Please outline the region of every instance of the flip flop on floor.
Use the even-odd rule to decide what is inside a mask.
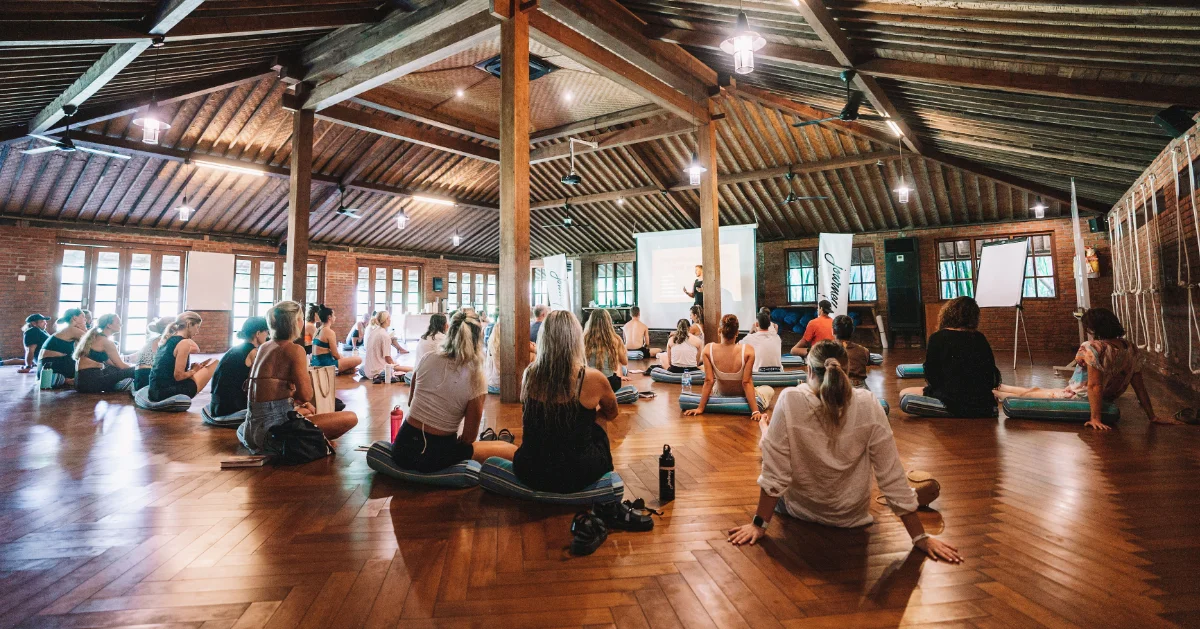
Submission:
[[[498,440],[504,441],[511,444],[515,443],[515,436],[506,428],[502,428],[496,436]]]
[[[478,440],[481,441],[494,441],[498,439],[496,434],[492,428],[488,427],[479,435]]]

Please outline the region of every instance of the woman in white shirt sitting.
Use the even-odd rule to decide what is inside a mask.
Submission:
[[[764,308],[758,312],[755,323],[750,332],[739,342],[754,349],[754,358],[753,372],[772,371],[778,372],[782,370],[782,349],[781,340],[777,333],[771,329],[770,312]]]
[[[460,311],[454,315],[445,341],[437,352],[426,355],[412,374],[409,412],[395,439],[392,453],[393,459],[399,467],[420,472],[434,472],[469,459],[482,462],[492,455],[511,460],[517,446],[502,440],[477,442],[486,392],[486,383],[483,372],[483,330],[477,314]]]
[[[424,356],[437,351],[438,348],[445,338],[445,333],[448,329],[449,323],[445,314],[438,313],[431,315],[427,331],[421,337],[415,350],[414,359],[414,368],[419,365],[421,360]]]
[[[694,371],[699,369],[700,351],[702,344],[702,339],[689,333],[690,322],[686,319],[680,319],[677,323],[676,331],[671,335],[666,350],[659,354],[660,367],[673,373],[682,373],[686,371]]]
[[[394,341],[390,331],[390,313],[384,309],[375,313],[365,330],[365,336],[363,363],[359,370],[361,375],[378,383],[384,383],[386,370],[388,365],[392,366],[393,375],[392,382],[400,382],[402,373],[410,372],[413,368],[396,364],[392,356]]]
[[[763,537],[775,512],[824,525],[849,528],[869,525],[874,521],[869,511],[872,473],[890,508],[900,517],[914,545],[935,559],[958,563],[963,560],[955,547],[926,534],[917,513],[918,503],[914,490],[909,486],[888,421],[876,397],[868,390],[853,389],[842,366],[848,358],[844,347],[833,341],[819,341],[808,354],[808,383],[783,390],[761,441],[762,467],[758,483],[761,492],[753,522],[730,530],[727,539],[736,545],[753,544]]]

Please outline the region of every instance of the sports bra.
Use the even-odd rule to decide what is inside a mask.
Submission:
[[[716,386],[718,394],[723,395],[742,395],[742,390],[741,383],[742,379],[742,375],[745,365],[745,345],[739,345],[740,349],[740,353],[739,368],[737,372],[724,372],[718,369],[712,351],[712,345],[705,346],[709,357],[709,364],[713,371]]]
[[[68,341],[56,336],[51,336],[43,346],[43,351],[51,351],[66,355],[70,355],[74,352],[75,345],[75,341]]]
[[[108,362],[108,354],[104,351],[93,350],[88,351],[87,357],[91,360],[95,362],[102,364]]]
[[[312,344],[316,347],[327,349],[331,346],[326,342],[317,337],[312,340]]]

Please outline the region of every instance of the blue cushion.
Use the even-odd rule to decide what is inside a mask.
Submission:
[[[752,378],[753,383],[756,387],[762,385],[776,387],[782,387],[795,386],[802,382],[806,381],[807,371],[795,371],[763,372],[757,372],[753,373]]]
[[[786,325],[795,325],[800,319],[800,314],[794,311],[788,311],[783,315],[782,320]]]
[[[879,397],[879,401],[886,415],[890,416],[890,407],[889,403],[885,400]]]
[[[236,428],[245,420],[247,413],[246,409],[241,410],[225,416],[212,416],[207,405],[201,409],[202,420],[205,425],[222,428]]]
[[[622,387],[615,392],[618,404],[632,404],[638,402],[639,392],[636,386],[628,385]]]
[[[1010,397],[1003,401],[1002,406],[1008,418],[1077,423],[1086,423],[1091,417],[1090,402],[1086,399],[1047,399]],[[1108,425],[1116,425],[1120,418],[1119,408],[1112,402],[1103,404],[1101,422]]]
[[[397,467],[392,456],[392,444],[386,441],[375,441],[367,451],[367,463],[370,468],[381,474],[406,482],[452,488],[467,488],[479,485],[481,464],[473,460],[466,460],[436,472],[422,473]]]
[[[624,484],[622,478],[615,471],[607,473],[594,483],[578,492],[566,494],[538,491],[523,485],[517,478],[513,470],[511,462],[498,457],[491,457],[483,464],[479,478],[480,485],[483,489],[500,495],[540,502],[565,505],[588,505],[621,501],[624,494]]]
[[[771,318],[773,322],[780,323],[784,322],[784,319],[788,312],[788,310],[781,308],[774,308],[771,312]]]
[[[658,367],[650,369],[650,375],[652,379],[658,382],[677,384],[682,384],[682,373],[674,373]],[[699,368],[695,370],[690,371],[692,384],[695,385],[704,383],[704,371]]]
[[[921,395],[910,395],[902,396],[900,404],[901,410],[910,415],[925,417],[953,417],[957,416],[946,409],[945,405],[938,399]],[[998,407],[992,407],[990,413],[982,410],[977,414],[972,414],[967,416],[977,418],[987,415],[998,417]]]
[[[883,362],[883,358],[882,354],[874,353],[869,353],[869,365],[881,365]]]
[[[500,394],[500,388],[497,386],[493,386],[489,385],[487,388],[487,394],[498,395]]]
[[[628,360],[641,360],[645,358],[645,354],[639,350],[637,351],[627,351],[627,356]]]
[[[923,364],[901,364],[896,367],[896,373],[897,377],[902,379],[917,378],[924,378],[924,369]]]
[[[738,396],[734,397],[729,397],[710,395],[705,413],[716,413],[750,415],[751,411],[745,397]],[[698,392],[689,394],[681,394],[678,399],[681,410],[689,410],[698,408],[701,396]],[[766,405],[761,397],[755,397],[759,411],[766,411]]]
[[[157,402],[150,401],[148,394],[149,386],[138,390],[134,394],[134,401],[136,406],[145,410],[161,411],[168,412],[186,412],[190,407],[193,399],[180,393]]]
[[[781,358],[781,363],[784,367],[805,366],[806,364],[806,360],[804,356],[796,356],[789,354],[784,354]]]

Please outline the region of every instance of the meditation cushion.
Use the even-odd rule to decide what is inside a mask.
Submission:
[[[752,413],[747,402],[746,398],[739,396],[729,397],[710,395],[705,412],[731,414],[748,415]],[[689,394],[680,394],[679,399],[680,410],[690,410],[698,408],[701,396],[698,392]],[[756,401],[759,411],[765,411],[767,406],[762,398],[756,396]]]
[[[245,419],[248,411],[244,409],[225,416],[219,416],[215,417],[210,414],[209,408],[206,406],[201,409],[202,420],[205,425],[221,428],[237,428]]]
[[[790,325],[794,325],[801,319],[800,314],[794,311],[788,311],[783,315],[782,320],[785,324]]]
[[[948,411],[943,403],[938,399],[921,395],[910,395],[902,396],[900,405],[902,411],[911,415],[926,417],[956,417]],[[998,407],[992,407],[990,411],[990,417],[998,417]],[[985,414],[981,413],[977,415],[969,415],[966,417],[977,418]]]
[[[884,411],[886,416],[890,416],[890,405],[885,399],[879,398],[879,401]]]
[[[806,331],[806,325],[797,324],[792,327],[792,332],[802,334]]]
[[[1001,403],[1008,418],[1075,423],[1086,423],[1090,418],[1091,414],[1089,401],[1085,399],[1046,399],[1009,397]],[[1112,401],[1103,405],[1101,418],[1102,424],[1115,425],[1119,422],[1120,414],[1118,407]]]
[[[632,404],[637,402],[639,397],[639,390],[634,386],[628,385],[622,387],[615,392],[618,404]]]
[[[500,395],[500,388],[497,386],[490,386],[490,384],[487,388],[487,393],[493,395]]]
[[[658,382],[677,384],[682,384],[682,373],[675,373],[656,367],[650,370],[650,375],[652,379]],[[691,380],[693,385],[703,385],[705,375],[702,369],[698,368],[695,370],[690,371],[691,375]]]
[[[630,360],[641,360],[645,358],[645,356],[643,352],[639,350],[635,351],[627,351],[627,358]]]
[[[782,387],[795,386],[802,382],[806,381],[807,371],[795,371],[763,372],[754,372],[752,376],[753,385],[758,386],[762,385],[776,387]]]
[[[882,354],[874,353],[869,353],[869,364],[877,366],[883,364],[883,358]]]
[[[923,364],[901,364],[896,367],[896,373],[897,377],[902,379],[917,378],[924,378],[924,369]]]
[[[367,452],[367,463],[370,468],[383,475],[407,482],[451,488],[467,488],[479,485],[481,464],[473,460],[466,460],[436,472],[422,473],[397,467],[392,457],[392,443],[380,440],[372,444]]]
[[[784,354],[781,358],[781,363],[783,367],[805,366],[806,362],[805,357],[801,356],[796,356],[789,354]]]
[[[172,412],[186,412],[190,407],[193,399],[183,394],[179,394],[169,397],[157,402],[151,402],[148,396],[149,386],[138,390],[134,394],[134,401],[136,406],[145,410]]]
[[[483,489],[500,495],[540,502],[564,505],[593,505],[620,501],[624,494],[624,484],[622,478],[615,471],[607,473],[594,483],[576,493],[566,494],[538,491],[523,485],[517,478],[513,470],[511,462],[498,457],[490,457],[483,465],[479,475],[479,484]]]
[[[771,312],[771,318],[773,322],[779,323],[783,323],[788,312],[787,309],[776,307]]]

